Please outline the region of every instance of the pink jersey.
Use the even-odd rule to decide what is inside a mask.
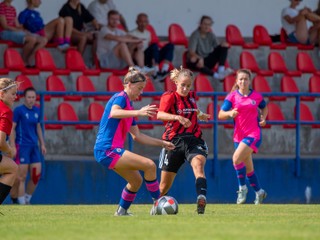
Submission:
[[[221,108],[224,111],[228,111],[232,109],[236,108],[239,113],[237,117],[234,118],[234,125],[235,123],[234,132],[234,142],[241,142],[242,138],[251,137],[257,139],[261,139],[261,129],[259,125],[259,110],[258,108],[262,109],[266,107],[266,103],[264,100],[262,95],[253,90],[251,92],[248,96],[244,96],[240,94],[238,90],[237,90],[230,93],[226,98]]]

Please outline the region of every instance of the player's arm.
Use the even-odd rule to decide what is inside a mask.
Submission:
[[[17,123],[13,122],[12,127],[11,133],[9,137],[9,144],[11,147],[13,151],[13,158],[16,154],[16,147],[15,143],[16,135],[16,129]]]
[[[186,128],[190,127],[192,123],[191,122],[188,118],[185,118],[179,115],[177,115],[169,113],[162,111],[158,111],[157,118],[158,120],[167,121],[179,121],[179,123],[183,125]]]
[[[38,139],[39,141],[42,154],[46,154],[47,150],[46,151],[45,143],[42,130],[40,123],[38,123],[37,126],[37,131]]]
[[[110,112],[110,117],[115,118],[124,118],[133,117],[146,116],[151,117],[155,115],[157,110],[157,109],[156,105],[149,105],[145,106],[138,110],[126,110],[122,108],[118,105],[113,105]]]
[[[138,142],[142,144],[154,146],[157,146],[165,148],[168,150],[171,150],[175,148],[174,144],[173,144],[170,142],[155,138],[154,138],[142,133],[139,129],[137,125],[131,126],[130,133],[134,141]]]
[[[218,119],[222,120],[226,120],[230,118],[235,118],[239,113],[237,109],[238,108],[232,108],[232,104],[229,100],[225,99],[218,114]]]
[[[14,154],[14,152],[10,145],[8,144],[6,140],[6,135],[7,137],[6,133],[0,130],[0,150],[8,155],[8,157],[12,158]]]
[[[259,125],[263,127],[264,126],[266,125],[266,119],[268,112],[268,108],[266,105],[262,110],[261,108],[260,120]]]

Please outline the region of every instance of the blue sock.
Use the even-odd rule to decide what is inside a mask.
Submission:
[[[119,204],[121,207],[127,210],[130,206],[134,200],[136,196],[137,193],[136,192],[132,192],[125,187],[122,192],[122,193]]]
[[[258,179],[254,171],[251,171],[253,172],[247,174],[247,177],[251,187],[257,192],[258,191],[261,189]]]
[[[234,166],[236,173],[238,181],[239,186],[243,186],[246,185],[246,168],[243,162],[242,162],[239,164],[234,165]]]
[[[150,181],[149,181],[145,179],[145,182],[147,190],[150,192],[151,196],[154,199],[152,200],[157,200],[160,196],[159,184],[157,179]]]

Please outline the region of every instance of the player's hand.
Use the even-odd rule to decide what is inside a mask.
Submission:
[[[7,152],[6,153],[6,154],[8,157],[13,159],[15,157],[16,153],[16,149],[11,147],[9,147],[9,151]]]
[[[176,146],[172,143],[167,141],[162,141],[162,147],[166,149],[167,150],[173,150],[175,147]]]
[[[198,115],[198,119],[201,121],[209,122],[207,121],[210,119],[211,115],[204,113],[202,113],[199,117]]]
[[[149,105],[142,107],[139,111],[139,116],[146,116],[151,117],[155,115],[156,113],[157,115],[157,111],[158,109],[156,105]]]
[[[191,122],[190,120],[181,116],[178,116],[178,119],[177,119],[180,123],[181,124],[186,128],[190,127],[192,123]]]
[[[262,127],[264,127],[266,125],[266,121],[264,117],[263,116],[262,114],[260,117],[259,125]]]
[[[41,145],[41,152],[44,156],[46,154],[47,150],[45,146],[46,145]]]
[[[239,113],[237,110],[237,108],[232,109],[230,112],[229,110],[230,114],[229,116],[232,118],[235,118]]]

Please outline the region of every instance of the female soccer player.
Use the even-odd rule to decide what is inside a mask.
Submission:
[[[31,87],[24,90],[24,104],[15,108],[14,110],[13,125],[10,137],[10,146],[17,146],[17,154],[16,161],[19,165],[19,171],[18,178],[11,192],[11,196],[14,203],[16,202],[20,204],[30,204],[31,199],[40,179],[41,173],[41,159],[40,150],[43,155],[46,154],[46,149],[42,129],[40,123],[40,110],[38,107],[34,106],[36,102],[36,90],[32,87]],[[26,185],[27,172],[30,171],[30,177]],[[39,150],[38,141],[41,145]]]
[[[138,110],[134,110],[132,106],[131,101],[138,99],[146,84],[146,77],[142,73],[131,67],[123,79],[124,90],[116,94],[108,101],[101,120],[94,148],[94,154],[96,161],[106,167],[115,171],[128,182],[122,193],[118,208],[114,216],[120,216],[131,215],[127,211],[131,204],[134,200],[139,189],[142,183],[142,178],[138,170],[143,171],[147,190],[149,191],[154,201],[160,197],[159,184],[157,180],[155,163],[150,159],[136,154],[124,149],[124,142],[129,131],[134,140],[140,143],[155,146],[161,146],[167,149],[174,149],[175,146],[169,142],[153,138],[141,133],[134,119],[135,117],[144,116],[150,117],[156,114],[157,109],[155,105],[148,105]]]
[[[0,78],[0,151],[1,149],[0,156],[0,205],[3,202],[9,193],[11,188],[13,185],[17,175],[18,167],[15,162],[11,159],[15,154],[14,149],[8,144],[6,140],[11,132],[12,126],[12,122],[13,114],[11,108],[13,105],[16,98],[17,89],[17,85],[15,81],[8,78]]]
[[[254,171],[252,156],[252,153],[256,153],[261,143],[261,127],[266,126],[266,118],[268,111],[267,105],[262,95],[256,92],[250,88],[251,80],[251,72],[246,69],[237,70],[236,81],[231,91],[225,99],[218,116],[221,119],[233,118],[235,123],[234,132],[234,141],[235,151],[233,155],[233,164],[237,175],[239,186],[237,204],[241,204],[245,203],[248,191],[246,184],[246,177],[256,193],[255,204],[261,204],[267,195],[266,191],[261,188],[257,177]]]
[[[170,76],[171,80],[176,84],[177,90],[174,92],[167,92],[162,95],[160,102],[159,110],[157,116],[158,119],[165,121],[165,131],[162,137],[165,141],[170,141],[177,147],[173,150],[163,150],[160,159],[160,167],[162,170],[161,174],[160,191],[162,196],[167,194],[172,185],[178,171],[186,159],[190,163],[194,173],[197,196],[197,210],[198,214],[203,214],[205,210],[206,202],[207,183],[204,171],[208,150],[205,141],[201,139],[202,133],[198,123],[198,119],[201,121],[207,121],[210,115],[201,112],[197,107],[195,100],[195,92],[191,91],[194,80],[194,75],[190,70],[182,68],[171,70]]]

